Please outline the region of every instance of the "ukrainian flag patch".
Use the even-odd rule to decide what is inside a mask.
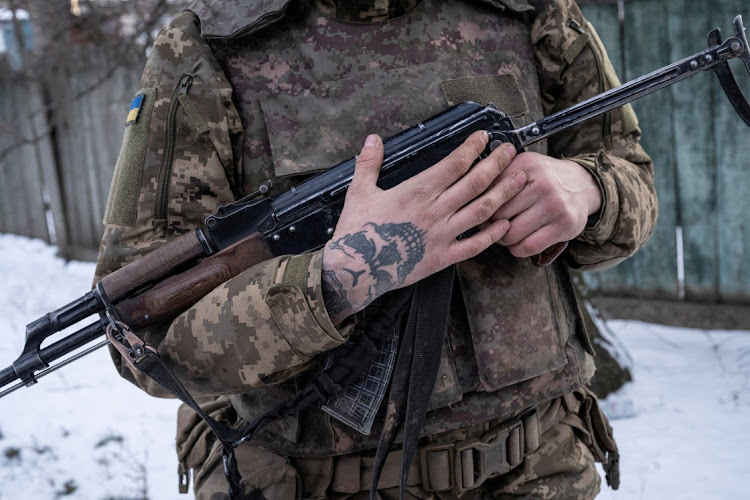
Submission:
[[[131,125],[135,123],[137,119],[143,103],[145,95],[141,94],[135,97],[131,102],[125,125],[127,126]]]

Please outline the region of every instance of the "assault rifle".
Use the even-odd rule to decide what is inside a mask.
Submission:
[[[344,197],[353,175],[355,158],[351,158],[274,198],[244,199],[223,207],[205,220],[205,227],[185,234],[100,280],[91,292],[27,325],[25,346],[19,358],[0,372],[0,387],[19,382],[0,393],[1,397],[21,387],[33,385],[41,377],[112,341],[127,359],[138,361],[148,347],[133,333],[150,324],[174,318],[217,286],[255,264],[278,255],[303,253],[323,246],[333,233],[344,203]],[[743,96],[728,66],[728,59],[739,58],[750,73],[750,49],[741,16],[734,18],[734,35],[723,42],[718,28],[708,34],[709,48],[521,128],[515,128],[509,117],[493,106],[481,106],[472,102],[461,103],[386,140],[385,155],[378,186],[388,189],[437,163],[463,142],[474,131],[485,129],[491,138],[486,153],[507,141],[520,149],[655,91],[709,69],[714,71],[731,103],[744,122],[750,127],[750,105]],[[98,313],[101,317],[95,322],[43,348],[42,343],[54,334]],[[559,245],[537,258],[538,265],[551,260],[565,247]],[[96,341],[106,335],[107,339],[73,354]],[[67,356],[55,365],[50,364]]]

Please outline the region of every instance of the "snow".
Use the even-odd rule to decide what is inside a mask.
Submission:
[[[610,413],[621,452],[622,484],[618,492],[603,488],[601,499],[741,499],[748,498],[745,465],[750,457],[750,432],[745,428],[750,419],[750,331],[697,330],[618,320],[605,323],[632,358],[633,381],[602,404]],[[152,398],[119,377],[113,368],[106,349],[100,349],[42,378],[35,387],[19,389],[0,400],[0,500],[92,499],[132,499],[175,500],[193,497],[178,495],[174,435],[177,401]],[[91,285],[93,263],[66,262],[55,257],[56,249],[40,241],[0,233],[0,277],[0,337],[7,341],[0,345],[0,369],[10,365],[22,351],[25,325],[85,293]]]
[[[623,388],[613,400],[633,402],[634,417],[614,420],[613,425],[621,456],[622,486],[615,492],[604,490],[601,499],[660,499],[669,496],[682,500],[697,499],[746,499],[750,497],[746,483],[746,466],[750,453],[750,431],[746,428],[750,418],[750,331],[709,331],[659,326],[631,321],[609,321],[608,325],[626,346],[634,360],[633,368],[634,382]]]

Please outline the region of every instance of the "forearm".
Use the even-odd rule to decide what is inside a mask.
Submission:
[[[214,395],[245,392],[249,389],[278,382],[304,371],[313,357],[345,342],[351,328],[351,322],[338,329],[331,323],[323,303],[321,281],[322,252],[279,257],[255,265],[211,291],[195,304],[168,323],[152,324],[136,333],[155,349],[193,395]],[[115,361],[121,374],[152,395],[165,396],[158,385],[115,355]]]
[[[304,371],[315,356],[346,342],[351,326],[350,322],[338,329],[332,324],[323,302],[321,286],[322,253],[318,251],[310,254],[278,257],[253,267],[219,287],[173,321],[159,347],[159,351],[182,378],[190,381],[197,393],[239,392],[280,381]]]

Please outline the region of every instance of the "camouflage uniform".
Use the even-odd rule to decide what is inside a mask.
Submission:
[[[573,0],[401,0],[362,2],[319,0],[312,5],[290,0],[227,3],[204,0],[166,26],[159,34],[141,82],[143,100],[136,120],[128,126],[111,191],[97,273],[99,278],[198,225],[220,206],[250,193],[272,179],[275,194],[355,153],[368,132],[388,137],[460,101],[493,102],[520,126],[619,84],[599,40]],[[594,373],[593,354],[570,283],[569,268],[602,269],[631,256],[649,237],[657,215],[651,161],[638,144],[640,133],[632,109],[627,105],[529,149],[574,160],[590,171],[602,188],[603,207],[555,265],[539,269],[497,245],[473,259],[457,264],[457,279],[440,367],[423,432],[425,445],[486,437],[529,408],[536,408],[536,417],[522,426],[525,442],[512,471],[464,494],[475,495],[532,491],[542,499],[556,493],[594,496],[600,485],[591,458],[605,459],[600,445],[609,428],[595,412],[595,399],[583,388]],[[334,326],[324,307],[321,286],[321,250],[304,255],[282,256],[257,264],[223,284],[169,324],[155,325],[139,334],[157,350],[189,388],[216,417],[236,426],[250,420],[281,399],[293,395],[305,380],[305,371],[323,354],[347,341],[355,319]],[[356,495],[360,481],[337,483],[341,478],[366,475],[368,454],[376,445],[383,421],[378,421],[369,437],[360,434],[316,408],[268,426],[250,445],[240,447],[239,460],[252,460],[246,480],[264,485],[266,496]],[[194,467],[200,498],[208,498],[218,470],[212,436],[188,408],[181,409],[178,427],[178,452],[183,472]],[[163,396],[165,392],[141,374],[133,374],[115,351],[113,358],[122,375],[153,395]],[[429,467],[411,477],[415,496],[426,497],[425,487]]]

